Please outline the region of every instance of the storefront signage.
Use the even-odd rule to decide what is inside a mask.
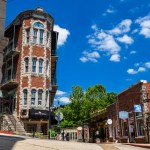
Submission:
[[[141,105],[134,105],[134,112],[142,112]]]
[[[112,124],[112,120],[110,119],[108,119],[107,122],[107,124],[111,125]]]
[[[126,111],[120,111],[119,113],[119,117],[120,119],[124,119],[128,118],[128,112]]]

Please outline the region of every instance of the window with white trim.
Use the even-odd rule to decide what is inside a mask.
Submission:
[[[25,68],[24,69],[26,74],[29,70],[28,71],[29,67],[29,58],[25,58],[24,61],[24,66]]]
[[[38,105],[40,105],[41,107],[42,103],[42,98],[43,90],[39,89],[41,90],[38,90]]]
[[[49,41],[50,35],[48,31],[47,33],[47,37],[46,42],[48,48],[49,46]]]
[[[44,30],[39,30],[40,32],[40,44],[43,44]]]
[[[36,44],[37,44],[37,37],[38,31],[39,30],[35,29],[33,31],[33,43]]]
[[[30,36],[30,28],[26,29],[26,43],[29,44]]]
[[[49,76],[49,61],[47,59],[46,64],[46,75]]]
[[[27,105],[27,96],[28,92],[27,89],[24,89],[23,92],[23,105]]]
[[[36,97],[36,91],[37,90],[33,89],[31,91],[31,106],[34,106],[35,105]]]
[[[36,73],[36,65],[37,59],[36,58],[32,58],[32,72],[35,73]]]
[[[39,59],[39,73],[43,73],[43,59]]]
[[[43,24],[39,22],[35,22],[33,26],[33,43],[35,44],[39,44],[43,45],[44,43],[44,25]]]

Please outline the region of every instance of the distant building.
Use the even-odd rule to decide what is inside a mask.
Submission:
[[[45,134],[47,134],[48,124],[48,114],[49,116],[48,108],[53,102],[57,89],[56,73],[57,55],[56,51],[57,45],[58,33],[53,30],[54,23],[54,19],[40,7],[35,10],[28,10],[20,13],[10,24],[5,31],[5,35],[9,40],[8,44],[4,50],[4,56],[2,70],[3,77],[0,89],[1,88],[3,95],[3,106],[0,111],[4,111],[9,110],[13,115],[17,121],[19,127],[19,122],[24,128],[26,132],[41,131]]]
[[[110,141],[115,141],[117,140],[121,142],[127,142],[146,143],[150,143],[150,92],[150,83],[145,80],[141,80],[141,81],[135,84],[118,94],[116,98],[116,103],[113,104],[107,107],[107,117],[112,120],[112,124],[108,125],[109,137],[108,137]]]

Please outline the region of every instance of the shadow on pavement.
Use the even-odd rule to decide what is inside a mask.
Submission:
[[[14,145],[17,143],[15,142],[21,141],[26,139],[21,137],[16,137],[4,135],[0,135],[0,150],[12,150]]]

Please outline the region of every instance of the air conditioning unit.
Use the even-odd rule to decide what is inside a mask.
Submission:
[[[142,91],[146,91],[146,86],[142,86]]]

